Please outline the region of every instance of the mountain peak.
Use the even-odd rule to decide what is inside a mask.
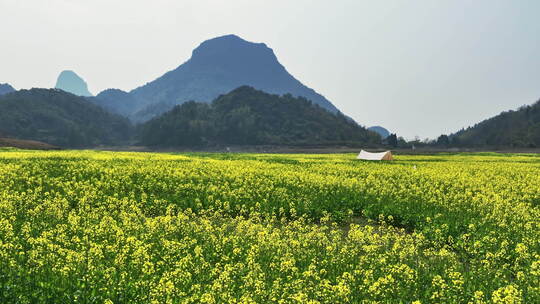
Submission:
[[[381,126],[371,126],[373,127],[369,127],[368,130],[378,133],[383,139],[387,137],[391,134],[387,129]]]
[[[236,41],[242,41],[247,42],[246,40],[242,38],[237,35],[233,34],[229,34],[221,36],[220,36],[209,39],[208,39],[204,42],[215,41],[223,40]]]
[[[265,47],[267,46],[263,43],[256,43],[248,41],[234,34],[230,34],[221,36],[209,39],[202,42],[197,49],[201,48],[202,47],[212,46],[214,47],[218,45],[242,45],[247,46],[245,45],[261,46]]]
[[[6,83],[4,84],[0,83],[0,95],[8,94],[9,93],[14,92],[15,90],[10,84]]]
[[[56,83],[55,88],[80,96],[93,96],[88,90],[87,83],[78,75],[74,71],[70,70],[65,70],[60,73],[57,79]]]
[[[256,43],[245,40],[233,34],[231,34],[210,39],[203,42],[192,52],[192,57],[189,61],[199,64],[210,65],[223,64],[240,66],[253,63],[264,63],[269,64],[277,63],[277,59],[272,50],[263,43]]]
[[[191,100],[205,102],[210,102],[220,95],[225,94],[241,86],[246,85],[268,93],[281,95],[289,93],[296,97],[301,96],[334,113],[339,110],[327,99],[302,83],[292,76],[278,60],[272,49],[263,43],[256,43],[247,41],[236,35],[231,34],[210,39],[203,42],[193,50],[192,57],[182,65],[153,81],[130,92],[138,101],[138,107],[132,114],[136,116],[136,112],[143,111],[158,106],[165,108]]]

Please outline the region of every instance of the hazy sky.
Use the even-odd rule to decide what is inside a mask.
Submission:
[[[87,81],[91,92],[95,94],[110,87],[130,90],[152,80],[187,60],[194,48],[207,39],[226,34],[234,33],[249,41],[264,42],[273,49],[280,61],[293,76],[325,96],[345,113],[364,125],[381,125],[407,138],[416,136],[433,138],[442,133],[452,132],[503,111],[536,101],[540,96],[540,0],[413,1],[373,1],[241,0],[214,1],[116,0],[0,0],[0,83],[8,82],[16,88],[53,87],[58,73],[64,69],[72,69]]]

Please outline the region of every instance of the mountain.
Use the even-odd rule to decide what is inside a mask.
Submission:
[[[540,100],[534,104],[529,106],[524,106],[514,111],[503,112],[496,116],[483,121],[473,126],[458,132],[449,136],[451,145],[461,146],[482,147],[497,147],[501,148],[508,147],[540,147]]]
[[[131,126],[127,119],[107,112],[101,108],[89,102],[84,98],[56,89],[33,89],[29,90],[22,90],[6,95],[0,96],[0,134],[12,138],[41,141],[53,145],[63,147],[85,147],[99,145],[112,145],[124,142],[128,139],[131,133]]]
[[[108,89],[99,93],[97,96],[88,98],[88,100],[97,105],[98,105],[112,113],[119,114],[127,117],[132,111],[132,109],[137,107],[139,103],[132,95],[124,91],[117,89]]]
[[[373,127],[369,127],[368,130],[372,131],[380,135],[383,139],[387,138],[390,134],[390,133],[386,128],[379,126],[371,126]]]
[[[95,104],[112,113],[118,114],[128,118],[135,123],[144,122],[165,112],[173,108],[177,104],[169,101],[164,101],[142,107],[140,100],[135,98],[132,94],[118,89],[108,89],[101,92],[94,97],[87,97],[87,100]]]
[[[87,83],[80,77],[74,72],[70,70],[63,70],[58,77],[55,88],[80,96],[93,96],[88,90]]]
[[[133,111],[132,116],[137,117],[136,112],[158,113],[168,110],[175,105],[191,100],[202,102],[209,102],[217,97],[243,85],[247,85],[266,92],[276,94],[284,94],[289,93],[295,96],[301,96],[334,113],[338,111],[336,107],[323,96],[303,84],[292,76],[279,62],[273,51],[263,43],[252,43],[234,35],[228,35],[205,41],[193,51],[190,59],[182,65],[153,81],[129,92],[140,102],[140,106]]]
[[[0,82],[0,95],[2,95],[16,91],[11,85],[7,84],[8,83],[2,84]]]
[[[224,95],[219,96],[211,104],[191,101],[176,106],[170,111],[145,123],[139,127],[138,134],[142,144],[152,146],[241,145],[332,145],[355,144],[380,144],[380,136],[356,124],[339,112],[333,113],[310,101],[303,97],[298,97],[288,94],[282,96],[270,94],[247,86],[242,86]]]

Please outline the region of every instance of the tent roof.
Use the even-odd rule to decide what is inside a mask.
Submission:
[[[378,153],[373,153],[362,150],[361,150],[358,156],[357,155],[357,159],[368,160],[393,160],[393,157],[391,151],[380,152]]]

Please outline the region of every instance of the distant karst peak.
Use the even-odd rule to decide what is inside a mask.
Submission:
[[[10,93],[15,91],[15,90],[10,84],[6,83],[0,83],[0,95],[2,95]]]
[[[74,71],[70,70],[65,70],[60,73],[57,79],[56,83],[55,88],[80,96],[93,96],[88,89],[87,83],[78,75]]]

